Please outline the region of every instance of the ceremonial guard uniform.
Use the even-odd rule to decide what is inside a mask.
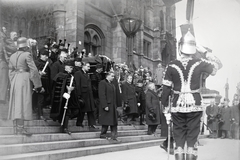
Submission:
[[[71,119],[78,117],[80,113],[80,107],[81,107],[78,101],[76,84],[76,80],[74,76],[72,74],[74,63],[72,60],[66,60],[65,63],[65,71],[63,72],[58,73],[53,80],[53,88],[52,105],[50,113],[50,119],[51,117],[54,121],[58,120],[60,124],[61,123],[63,122],[61,129],[60,127],[61,132],[71,134],[71,133],[68,129],[68,120]],[[64,117],[64,111],[66,108],[66,113]],[[65,96],[66,92],[69,96]]]
[[[207,54],[207,58],[210,60],[200,59],[193,59],[192,55],[196,53],[196,46],[195,39],[189,31],[180,39],[179,47],[179,51],[181,55],[180,59],[171,61],[167,66],[165,76],[163,82],[163,91],[161,100],[165,110],[167,120],[169,120],[169,115],[168,113],[170,110],[173,123],[173,135],[176,143],[175,156],[176,160],[185,160],[185,154],[183,148],[187,142],[187,149],[186,160],[193,160],[197,159],[197,151],[196,144],[200,130],[200,121],[202,114],[203,107],[201,103],[200,86],[200,79],[203,72],[214,75],[221,66],[220,62],[215,56]],[[172,89],[173,93],[173,98],[171,110],[168,106],[168,100]],[[203,47],[198,49],[203,51]]]
[[[36,66],[38,69],[41,76],[41,80],[43,88],[44,88],[45,92],[41,93],[34,93],[33,96],[35,96],[35,104],[38,110],[38,119],[46,120],[45,116],[44,118],[43,115],[43,108],[47,105],[47,101],[49,101],[51,97],[50,98],[51,92],[51,77],[50,79],[51,71],[49,65],[48,59],[49,53],[48,51],[42,51],[40,52],[40,56],[35,62]]]
[[[10,93],[9,110],[8,119],[14,120],[14,126],[16,135],[17,134],[24,134],[28,135],[28,133],[24,128],[24,120],[32,120],[32,93],[33,91],[31,81],[33,84],[36,92],[42,92],[44,91],[42,87],[41,79],[36,66],[34,63],[31,53],[26,51],[28,48],[27,39],[24,37],[22,37],[17,40],[17,45],[19,49],[19,50],[10,57],[9,66],[9,75],[11,87],[10,89]]]
[[[209,106],[207,106],[206,110],[207,120],[207,124],[209,128],[210,128],[212,133],[210,133],[210,138],[216,138],[218,137],[217,130],[219,129],[218,126],[218,116],[217,118],[219,111],[219,107],[214,104],[215,103],[213,100]]]
[[[117,114],[116,95],[116,90],[114,84],[111,83],[114,78],[114,72],[108,72],[105,79],[101,81],[100,80],[98,92],[99,96],[100,103],[99,108],[99,122],[102,126],[100,137],[101,138],[107,138],[106,135],[108,128],[110,125],[111,131],[111,139],[115,141],[119,141],[117,139],[117,132],[118,118]]]

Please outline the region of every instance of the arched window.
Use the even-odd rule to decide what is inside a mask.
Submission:
[[[90,52],[92,56],[94,56],[98,54],[103,54],[104,52],[103,48],[104,50],[105,42],[104,44],[105,37],[103,33],[100,28],[95,25],[91,24],[85,27],[84,40],[84,46],[86,50],[87,56]]]

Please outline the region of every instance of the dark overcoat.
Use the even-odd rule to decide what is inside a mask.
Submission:
[[[227,106],[228,107],[224,107],[220,109],[220,113],[222,118],[224,122],[224,124],[223,122],[220,126],[220,130],[230,130],[231,120],[230,122],[231,116],[231,108]]]
[[[214,130],[218,130],[218,120],[217,116],[219,112],[219,107],[214,105],[213,106],[209,105],[208,107],[207,105],[206,112],[207,117],[208,115],[207,120],[207,124],[210,129],[214,131]],[[211,119],[210,117],[212,117],[210,116],[215,117]]]
[[[160,124],[160,103],[158,95],[153,91],[148,89],[146,93],[146,123],[149,125],[156,125]],[[150,120],[148,116],[150,112],[152,112],[156,114],[156,120],[152,121],[153,120]]]
[[[82,70],[75,72],[74,76],[76,81],[76,85],[78,92],[78,97],[83,99],[85,103],[84,107],[82,108],[81,109],[82,112],[90,112],[95,110],[95,108],[93,96],[92,89],[91,80],[88,74],[83,72],[83,70]]]
[[[65,68],[64,64],[59,60],[55,62],[54,62],[51,67],[51,79],[55,79],[54,78],[58,73],[63,72],[64,72]]]
[[[130,108],[128,112],[126,113],[129,114],[138,114],[137,100],[136,95],[135,87],[131,84],[127,83],[129,82],[125,82],[121,85],[122,87],[122,98],[124,103],[128,103],[128,104]]]
[[[109,81],[105,79],[105,80],[100,81],[98,91],[100,103],[99,108],[99,123],[102,125],[107,125],[111,126],[116,125],[118,124],[117,117],[117,112],[116,107],[117,109],[116,100],[116,91],[115,87],[112,83],[108,82]],[[104,108],[107,107],[109,108],[109,111],[105,111]]]
[[[237,122],[239,126],[240,120],[240,107],[239,106],[240,104],[236,105],[231,107],[232,112],[231,110],[231,118],[235,120],[234,121],[236,124]]]

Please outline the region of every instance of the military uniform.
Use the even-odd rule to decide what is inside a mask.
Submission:
[[[163,90],[162,97],[161,101],[166,110],[170,109],[168,106],[169,97],[172,91],[172,106],[170,111],[173,123],[173,135],[176,143],[175,156],[175,160],[181,160],[185,159],[185,154],[183,148],[187,142],[187,151],[186,155],[187,159],[192,160],[197,159],[197,149],[196,144],[200,130],[200,120],[202,116],[203,107],[201,102],[202,100],[200,93],[200,81],[202,73],[214,74],[221,65],[214,61],[207,60],[203,59],[193,59],[191,55],[196,54],[196,47],[195,38],[189,32],[181,38],[179,49],[181,56],[179,60],[174,60],[169,63],[166,68],[165,76],[163,80]]]

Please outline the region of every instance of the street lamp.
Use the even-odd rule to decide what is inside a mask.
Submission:
[[[127,13],[125,13],[119,22],[121,27],[123,31],[127,37],[127,41],[128,55],[127,63],[129,67],[133,60],[133,38],[137,32],[139,30],[142,23],[142,21],[138,18],[135,16],[131,15],[132,10],[131,12]]]

